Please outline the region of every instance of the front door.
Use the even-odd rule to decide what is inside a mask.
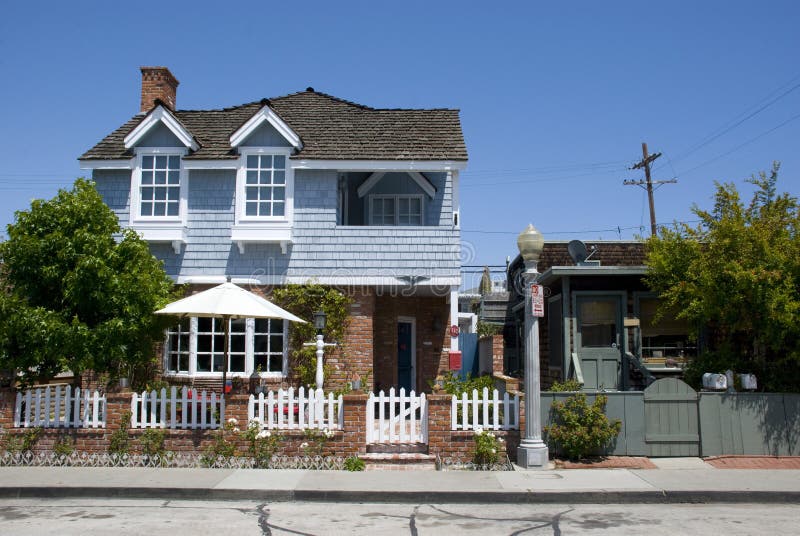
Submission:
[[[414,321],[406,320],[402,319],[398,321],[397,352],[398,376],[398,388],[405,388],[407,392],[415,388],[414,361]]]
[[[622,346],[621,311],[622,298],[618,295],[577,295],[576,300],[576,337],[575,344],[583,373],[585,389],[617,389],[619,385]]]

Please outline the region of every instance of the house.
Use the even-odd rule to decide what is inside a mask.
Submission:
[[[334,372],[325,385],[340,385],[358,373],[379,388],[398,387],[423,390],[448,362],[448,351],[458,347],[448,327],[458,319],[458,289],[460,284],[459,173],[468,163],[458,109],[380,109],[358,104],[308,88],[296,93],[213,110],[180,110],[176,105],[178,81],[166,67],[142,67],[141,106],[139,112],[79,157],[82,168],[89,170],[105,202],[118,215],[121,225],[141,234],[174,281],[196,291],[230,279],[264,295],[276,286],[313,281],[341,289],[352,297],[350,322],[343,348],[327,359]],[[164,377],[174,382],[207,382],[222,375],[222,326],[216,320],[191,318],[170,329],[164,351]],[[288,378],[287,325],[279,321],[244,319],[233,322],[228,377],[249,377],[258,370],[265,379],[279,384]]]
[[[659,377],[680,377],[686,360],[697,354],[697,346],[688,337],[688,323],[669,315],[656,319],[658,300],[642,280],[646,272],[644,242],[601,241],[585,244],[576,240],[571,242],[545,242],[538,266],[538,282],[545,287],[545,316],[540,319],[540,367],[543,387],[568,378],[581,379],[585,389],[625,390],[642,389]],[[508,275],[509,300],[507,306],[505,337],[505,373],[519,376],[524,362],[523,336],[524,310],[520,275],[525,266],[519,255],[509,266]]]

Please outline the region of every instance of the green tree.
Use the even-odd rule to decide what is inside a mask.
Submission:
[[[695,227],[684,224],[661,228],[659,235],[647,241],[648,284],[662,299],[661,315],[673,310],[688,321],[695,339],[702,334],[705,350],[687,369],[686,379],[697,386],[703,372],[720,372],[729,368],[739,372],[752,372],[758,375],[761,388],[772,391],[800,391],[800,215],[797,198],[785,193],[776,193],[779,164],[775,163],[769,176],[763,172],[747,181],[756,188],[750,204],[743,203],[735,186],[730,183],[717,183],[713,210],[707,211],[694,206],[692,210],[701,222]]]
[[[116,215],[104,204],[92,181],[78,179],[71,190],[62,190],[51,200],[34,200],[29,210],[15,213],[15,223],[8,225],[8,240],[0,244],[5,292],[0,292],[0,368],[21,370],[23,383],[49,378],[63,370],[72,370],[76,375],[86,370],[110,374],[112,379],[122,375],[131,377],[155,361],[154,343],[162,338],[166,320],[152,314],[173,297],[173,282],[164,272],[161,262],[152,256],[146,243],[131,230],[121,230]]]

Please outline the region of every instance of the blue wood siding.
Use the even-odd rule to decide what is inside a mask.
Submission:
[[[428,203],[430,225],[406,228],[354,226],[337,226],[338,195],[337,188],[339,173],[335,171],[299,170],[295,172],[293,242],[284,256],[278,244],[247,244],[243,255],[231,240],[231,229],[234,219],[236,173],[232,170],[192,170],[189,174],[188,195],[187,242],[179,254],[175,254],[170,244],[151,243],[153,254],[163,261],[168,274],[174,277],[213,276],[227,275],[276,278],[349,277],[415,275],[452,278],[459,277],[460,235],[452,225],[451,188],[444,173],[427,175],[437,187],[436,197]],[[120,219],[122,226],[128,226],[130,197],[130,170],[95,170],[93,176],[104,199]]]
[[[136,145],[140,147],[185,147],[184,144],[162,123],[160,122],[155,125],[142,137]]]
[[[269,147],[288,147],[292,145],[270,124],[264,121],[250,136],[248,136],[242,144],[244,146]]]

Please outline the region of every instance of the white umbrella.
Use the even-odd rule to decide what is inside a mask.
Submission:
[[[260,318],[283,319],[295,322],[305,323],[305,321],[265,299],[230,282],[226,282],[215,287],[169,304],[154,313],[167,315],[221,318],[224,326],[224,348],[225,362],[223,366],[223,394],[225,390],[229,354],[230,320],[234,318]]]

